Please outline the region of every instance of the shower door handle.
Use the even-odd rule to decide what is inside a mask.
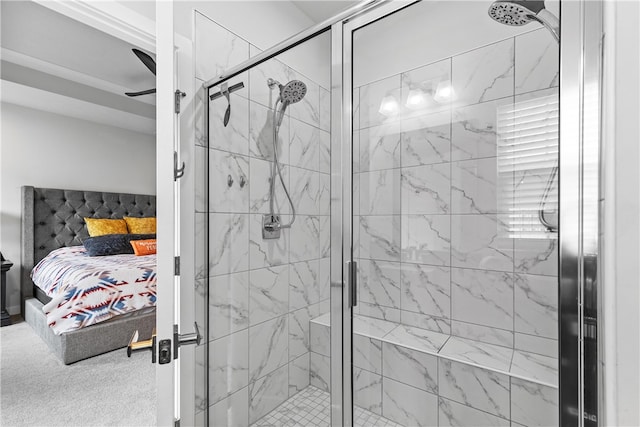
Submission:
[[[354,308],[357,304],[357,293],[358,289],[357,276],[357,261],[349,261],[346,263],[347,269],[347,283],[349,287],[349,306]]]

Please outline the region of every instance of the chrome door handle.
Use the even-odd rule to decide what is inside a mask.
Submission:
[[[349,304],[351,308],[357,306],[357,296],[358,291],[357,276],[357,261],[349,261],[346,263],[347,271],[347,280],[349,288]]]
[[[178,325],[174,325],[174,359],[178,358],[178,350],[180,346],[185,345],[191,345],[193,344],[200,345],[202,337],[199,332],[197,322],[194,323],[195,332],[183,334],[178,334]]]

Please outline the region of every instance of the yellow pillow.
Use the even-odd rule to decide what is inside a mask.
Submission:
[[[88,231],[90,237],[94,237],[99,236],[113,234],[128,234],[127,226],[126,222],[122,219],[105,219],[89,218],[84,218]]]
[[[125,215],[124,220],[126,224],[130,234],[156,234],[156,217],[146,217],[142,218],[134,217],[126,217]]]

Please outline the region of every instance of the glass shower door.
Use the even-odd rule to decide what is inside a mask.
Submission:
[[[353,416],[355,425],[395,424],[405,426],[466,425],[558,425],[558,182],[558,44],[552,32],[535,22],[525,26],[508,26],[495,21],[487,14],[491,2],[424,2],[385,5],[345,24],[345,86],[352,94],[350,129],[352,144],[352,260],[358,264],[352,324]]]

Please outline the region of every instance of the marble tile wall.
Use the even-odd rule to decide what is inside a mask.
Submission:
[[[210,113],[209,141],[204,141],[202,92],[196,111],[196,155],[201,183],[196,189],[196,223],[203,236],[205,219],[209,220],[209,259],[197,258],[197,283],[204,302],[206,277],[209,277],[209,403],[215,425],[245,426],[256,421],[310,383],[309,365],[315,362],[310,356],[309,329],[311,319],[329,311],[329,118],[329,91],[276,59],[272,59],[232,79],[230,85],[242,81],[245,88],[231,94],[231,118],[226,128],[222,122],[227,104],[223,97],[209,102]],[[279,240],[262,240],[262,214],[269,213],[269,179],[274,157],[272,108],[277,92],[268,89],[267,77],[284,83],[296,79],[303,81],[309,90],[301,102],[289,106],[280,129],[278,152],[284,179],[296,207],[297,217],[291,229],[284,229]],[[195,12],[196,89],[206,80],[258,53],[258,49],[205,16]],[[292,217],[281,183],[277,180],[275,207],[287,223]],[[205,160],[209,160],[208,179],[209,193],[204,193]],[[204,369],[204,346],[198,349],[198,364]],[[199,408],[204,409],[204,396],[197,396]],[[203,323],[205,309],[200,308],[198,316]],[[199,241],[197,253],[201,253],[205,242]]]
[[[358,313],[365,315],[554,357],[557,353],[557,240],[551,235],[535,238],[514,238],[506,233],[504,199],[532,197],[522,189],[537,171],[506,176],[498,174],[497,133],[497,110],[522,101],[557,94],[558,76],[558,46],[545,30],[541,29],[501,41],[359,87],[355,89],[354,139],[358,156],[355,166],[355,251],[358,258],[360,283]],[[391,97],[397,101],[396,110],[385,115],[380,113],[380,104]],[[549,171],[540,174],[546,180]]]

